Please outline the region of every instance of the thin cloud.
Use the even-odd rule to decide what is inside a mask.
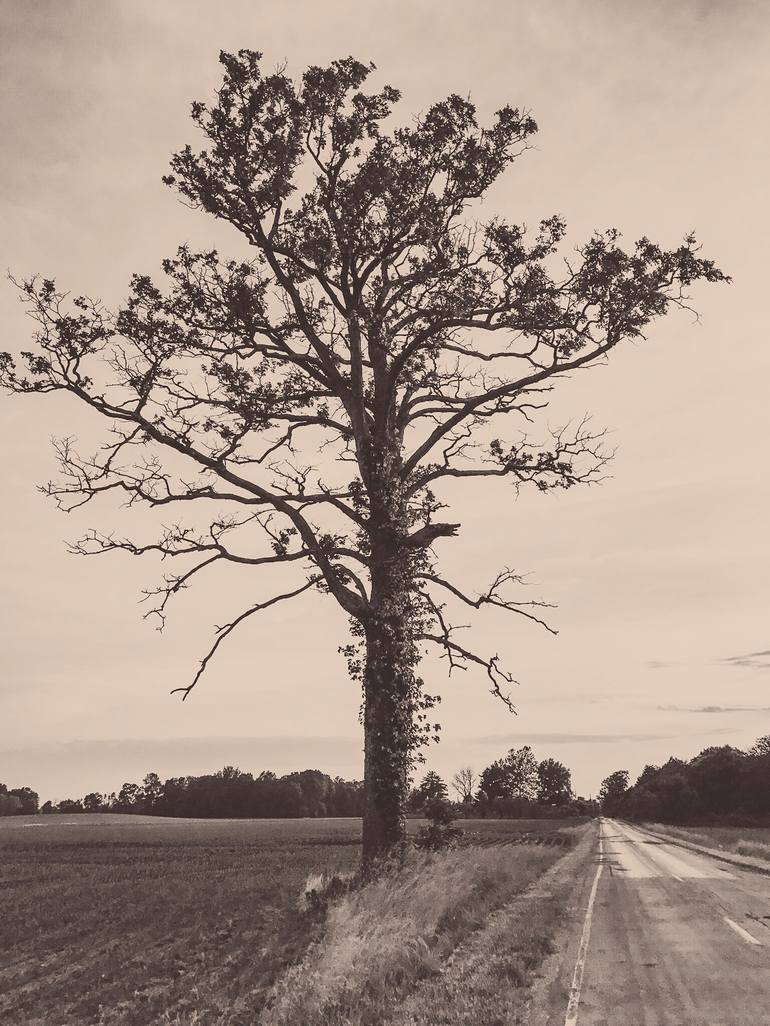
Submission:
[[[526,733],[499,735],[492,735],[470,739],[470,743],[481,744],[543,743],[560,744],[596,744],[626,742],[641,742],[665,740],[673,740],[687,735],[680,733],[658,734],[648,733],[626,734],[583,734],[563,732],[551,733]]]
[[[666,711],[688,713],[741,713],[745,712],[758,713],[770,713],[770,706],[732,706],[710,705],[686,707],[674,705],[660,705],[656,708],[661,711]]]
[[[770,670],[770,650],[763,650],[745,654],[730,656],[719,661],[735,667],[763,670]]]

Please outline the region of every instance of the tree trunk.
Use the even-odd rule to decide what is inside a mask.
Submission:
[[[414,729],[420,682],[416,680],[414,671],[418,658],[414,638],[415,627],[410,588],[413,558],[402,546],[403,532],[396,526],[398,518],[386,515],[373,517],[371,535],[371,618],[365,626],[366,651],[364,673],[365,803],[363,823],[363,861],[365,866],[398,850],[405,840],[405,809],[409,786],[409,774],[415,739]]]
[[[365,801],[363,823],[363,863],[368,867],[377,859],[394,852],[403,844],[405,837],[405,806],[408,793],[413,719],[413,676],[409,656],[410,644],[408,631],[403,623],[392,619],[387,622],[376,624],[367,631],[364,682]]]

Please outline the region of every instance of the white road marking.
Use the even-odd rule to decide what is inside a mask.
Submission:
[[[584,971],[590,938],[593,909],[599,882],[603,869],[603,850],[602,835],[603,827],[601,819],[599,825],[599,862],[590,894],[575,968],[569,998],[564,1026],[577,1026],[579,1005]]]
[[[763,946],[761,941],[755,938],[742,927],[726,916],[724,916],[724,921],[748,944],[758,946]]]

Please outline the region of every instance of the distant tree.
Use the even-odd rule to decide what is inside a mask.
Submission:
[[[447,785],[439,775],[433,771],[429,771],[418,786],[412,791],[409,804],[413,810],[423,810],[429,802],[448,802],[448,792]]]
[[[103,795],[97,792],[93,792],[86,795],[83,799],[83,806],[85,811],[89,813],[96,813],[102,811],[105,799]]]
[[[473,801],[476,788],[477,776],[471,767],[467,766],[462,768],[455,773],[452,779],[452,786],[457,794],[459,799],[463,804],[467,804]]]
[[[611,774],[602,781],[599,793],[599,799],[604,815],[615,815],[621,800],[628,789],[629,774],[627,770],[618,770]]]
[[[523,746],[522,748],[509,750],[505,760],[508,771],[509,797],[531,800],[536,799],[538,786],[538,764],[529,746]]]
[[[29,787],[25,786],[20,788],[10,789],[8,794],[17,798],[21,804],[18,813],[28,815],[37,814],[39,806],[39,797],[37,793]]]
[[[477,800],[482,803],[506,797],[508,785],[508,772],[504,760],[500,759],[493,762],[481,772],[479,779],[479,785],[477,793]]]
[[[349,668],[363,683],[366,796],[363,833],[365,861],[402,842],[409,775],[421,745],[435,734],[429,719],[434,702],[416,671],[425,645],[436,646],[452,666],[478,664],[503,702],[513,678],[495,657],[460,644],[441,596],[462,607],[492,606],[542,622],[535,603],[518,598],[519,575],[506,568],[475,595],[440,572],[434,545],[457,535],[460,524],[437,519],[446,502],[435,491],[450,482],[496,478],[546,491],[598,480],[607,459],[600,433],[584,422],[550,435],[544,411],[557,380],[589,365],[601,365],[618,344],[644,338],[652,321],[687,302],[686,291],[696,280],[725,281],[713,263],[701,258],[692,235],[668,252],[644,237],[626,252],[615,230],[597,235],[556,262],[565,227],[558,215],[542,220],[534,232],[497,216],[482,223],[465,217],[527,146],[537,127],[530,115],[505,105],[483,129],[469,100],[453,94],[394,131],[385,125],[399,96],[398,90],[362,91],[373,67],[348,58],[308,70],[296,84],[282,70],[263,76],[258,52],[221,53],[225,77],[213,104],[193,103],[192,118],[205,137],[202,151],[187,145],[173,157],[167,182],[190,204],[233,226],[252,253],[251,261],[183,248],[163,264],[169,285],[165,291],[144,274],[133,277],[127,302],[114,315],[94,300],[68,296],[47,278],[20,283],[21,293],[39,329],[29,353],[0,355],[0,381],[15,393],[65,393],[106,422],[106,440],[92,456],[80,454],[71,438],[56,444],[64,479],[46,489],[66,510],[114,492],[135,505],[215,508],[206,529],[175,523],[151,543],[90,530],[74,548],[81,553],[153,553],[185,564],[158,587],[154,609],[162,625],[170,599],[216,564],[254,571],[274,563],[305,572],[271,595],[255,602],[220,629],[183,694],[188,696],[225,638],[259,611],[312,590],[333,598],[352,621]],[[264,531],[265,549],[253,547],[257,528]],[[322,465],[322,451],[343,457]]]
[[[538,789],[538,764],[529,746],[524,746],[520,749],[511,748],[504,758],[493,763],[483,771],[480,778],[479,793],[482,799],[493,800],[503,798],[516,798],[532,800],[536,797]]]
[[[140,800],[145,812],[152,813],[161,803],[163,796],[163,785],[157,773],[151,772],[145,776],[143,781]]]
[[[58,811],[65,814],[79,814],[84,812],[84,808],[81,800],[77,799],[63,799],[59,802]]]
[[[47,815],[48,814],[52,814],[58,812],[58,807],[53,804],[51,800],[47,800],[42,806],[40,810],[41,814]]]
[[[551,757],[540,762],[537,767],[538,777],[538,788],[537,799],[545,804],[558,806],[566,804],[572,798],[571,775],[570,770],[560,762]]]
[[[117,797],[115,811],[127,813],[139,811],[141,800],[141,788],[136,783],[126,782],[121,788]]]

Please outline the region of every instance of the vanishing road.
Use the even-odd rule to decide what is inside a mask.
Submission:
[[[770,878],[667,843],[640,829],[605,818],[599,824],[598,858],[584,887],[587,907],[565,1026],[770,1026]]]

